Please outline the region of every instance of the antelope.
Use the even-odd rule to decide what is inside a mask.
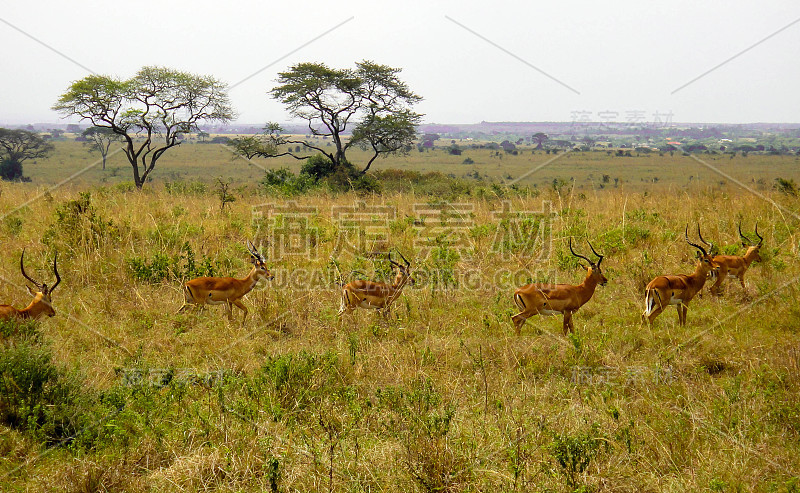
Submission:
[[[529,284],[517,289],[513,296],[515,302],[521,312],[511,317],[515,327],[516,335],[520,335],[522,326],[528,318],[534,315],[552,315],[563,314],[563,329],[565,335],[575,330],[571,315],[591,299],[598,284],[603,286],[608,282],[602,272],[600,265],[604,257],[596,252],[593,246],[589,243],[591,250],[598,258],[596,263],[585,257],[574,252],[570,237],[569,246],[572,255],[588,262],[586,267],[587,273],[583,282],[579,285],[557,284]]]
[[[713,261],[719,265],[719,274],[715,283],[711,286],[710,290],[712,294],[719,295],[722,293],[722,284],[727,277],[738,278],[743,290],[746,292],[745,284],[743,278],[752,262],[756,261],[761,262],[760,249],[763,243],[763,237],[757,232],[757,224],[756,222],[755,233],[759,240],[757,244],[743,234],[741,230],[741,223],[738,223],[738,230],[743,246],[747,249],[744,256],[722,255],[717,255],[713,257]],[[702,237],[699,239],[707,244]]]
[[[411,264],[399,251],[405,265],[400,264],[391,259],[391,252],[389,252],[389,261],[396,269],[396,277],[392,284],[381,282],[358,280],[350,282],[343,286],[341,304],[338,315],[345,313],[351,314],[357,308],[382,310],[385,316],[388,312],[391,305],[401,294],[404,286],[410,282],[414,284],[410,274]]]
[[[24,267],[24,256],[25,250],[23,250],[20,260],[20,267],[22,275],[36,287],[36,291],[27,286],[29,292],[34,298],[26,308],[21,309],[17,309],[10,305],[0,305],[0,320],[18,319],[19,320],[37,320],[43,316],[47,316],[51,317],[55,315],[55,311],[52,306],[51,294],[61,281],[57,268],[57,253],[54,259],[53,269],[56,279],[54,286],[49,287],[44,283],[39,283],[26,274]]]
[[[682,274],[676,275],[658,276],[646,286],[645,309],[642,315],[642,323],[647,319],[651,327],[654,319],[670,305],[676,305],[680,325],[685,325],[689,302],[701,291],[708,277],[714,279],[718,276],[719,267],[710,255],[704,248],[690,241],[688,235],[688,224],[685,231],[685,239],[687,243],[697,249],[698,262],[694,273],[687,275]],[[714,247],[710,243],[709,251]],[[698,236],[700,230],[698,225]]]
[[[247,245],[253,266],[247,277],[240,279],[229,277],[199,277],[186,282],[183,287],[185,298],[184,305],[177,311],[180,312],[190,305],[196,305],[202,308],[207,304],[211,305],[226,304],[228,319],[232,321],[233,317],[232,307],[236,306],[243,311],[242,324],[244,324],[248,314],[248,309],[240,300],[251,291],[261,279],[271,280],[275,277],[270,273],[266,265],[266,260],[255,248],[249,240]]]

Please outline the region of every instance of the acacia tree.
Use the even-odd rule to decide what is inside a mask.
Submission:
[[[549,138],[550,137],[546,134],[541,132],[536,132],[538,133],[533,134],[531,139],[537,143],[536,149],[542,149],[543,147],[544,142],[546,142]]]
[[[90,127],[81,134],[90,142],[90,152],[95,151],[100,153],[102,158],[102,169],[105,170],[107,158],[111,144],[115,142],[121,141],[121,137],[110,128],[104,127]]]
[[[0,178],[7,180],[23,180],[23,174],[22,163],[26,160],[46,157],[54,149],[54,145],[35,132],[19,129],[13,130],[0,127]]]
[[[333,145],[331,150],[321,147],[316,140],[305,138],[296,140],[281,134],[282,130],[276,123],[268,123],[263,136],[237,138],[231,143],[237,151],[249,158],[256,156],[271,157],[287,155],[300,159],[311,157],[308,151],[319,153],[328,164],[317,167],[329,174],[342,170],[354,169],[346,155],[351,148],[358,147],[369,152],[369,158],[360,171],[363,175],[378,157],[407,152],[416,136],[416,128],[423,116],[411,110],[422,98],[411,91],[398,75],[401,70],[367,61],[356,63],[356,69],[335,69],[320,63],[300,63],[279,74],[278,81],[280,85],[270,91],[271,96],[284,104],[292,117],[305,120],[311,135],[329,137]],[[306,152],[298,152],[290,147],[299,143]],[[291,146],[281,153],[280,146]]]
[[[53,109],[67,116],[76,115],[97,127],[110,129],[122,139],[126,156],[132,168],[135,186],[140,190],[155,166],[158,160],[167,150],[180,144],[182,134],[197,131],[199,122],[210,121],[228,122],[235,116],[229,101],[226,85],[213,77],[197,75],[161,67],[143,67],[133,78],[125,80],[103,75],[91,75],[72,83],[67,91],[58,100]]]

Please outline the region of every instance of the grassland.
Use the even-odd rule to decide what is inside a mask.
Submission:
[[[379,170],[388,168],[424,172],[434,172],[475,181],[519,181],[520,185],[541,188],[550,188],[554,180],[568,181],[573,179],[577,190],[595,190],[603,188],[618,188],[630,192],[654,191],[654,185],[670,187],[675,190],[696,186],[703,188],[714,187],[723,189],[736,187],[725,175],[757,190],[771,189],[777,177],[800,181],[800,156],[749,155],[697,154],[699,161],[678,152],[661,156],[657,153],[618,157],[602,152],[575,152],[553,155],[527,148],[516,155],[485,149],[470,149],[461,141],[462,155],[451,155],[444,148],[421,152],[415,150],[406,155],[376,161],[373,169]],[[154,183],[197,180],[213,183],[217,177],[224,177],[237,186],[254,185],[262,178],[264,169],[288,168],[298,173],[301,162],[286,156],[273,159],[236,160],[229,150],[218,144],[187,143],[165,153],[153,175]],[[111,155],[105,172],[99,164],[99,155],[87,153],[87,147],[77,142],[58,142],[58,151],[48,158],[35,163],[26,163],[25,172],[37,185],[55,184],[72,177],[69,183],[83,187],[104,184],[109,185],[132,181],[130,168],[122,152]],[[367,161],[368,156],[357,149],[347,155],[357,164]],[[462,164],[470,158],[475,164]]]
[[[686,156],[609,157],[603,153],[568,154],[527,177],[515,191],[490,182],[518,177],[553,157],[539,153],[491,158],[489,151],[474,151],[475,166],[460,164],[472,151],[453,157],[436,150],[382,163],[377,166],[450,173],[471,183],[446,196],[417,193],[370,195],[323,193],[288,198],[263,194],[256,186],[264,171],[231,158],[223,147],[193,144],[167,155],[144,192],[131,191],[120,155],[113,157],[106,172],[93,168],[63,186],[48,188],[94,161],[76,144],[66,142],[55,156],[24,168],[32,183],[2,184],[0,229],[6,254],[0,263],[0,297],[20,307],[29,302],[17,264],[25,247],[28,274],[50,281],[48,267],[56,250],[63,281],[53,295],[57,316],[4,338],[4,389],[14,389],[9,368],[42,368],[51,359],[55,366],[45,385],[59,392],[17,389],[0,399],[0,415],[40,417],[0,425],[0,482],[4,491],[796,491],[800,486],[800,333],[797,197],[771,189],[775,178],[798,179],[794,156],[700,157],[756,192],[747,190]],[[757,220],[764,239],[763,260],[747,273],[747,293],[731,284],[721,299],[706,295],[690,303],[687,327],[679,327],[674,309],[661,315],[653,328],[640,325],[644,285],[657,274],[691,272],[694,252],[683,240],[684,225],[702,224],[703,235],[728,253],[743,253],[735,227],[739,220],[749,232]],[[578,283],[585,274],[565,248],[568,237],[586,254],[585,238],[607,257],[602,264],[609,281],[575,316],[576,334],[562,336],[560,318],[532,318],[515,337],[510,321],[513,287],[531,280]],[[245,275],[248,269],[245,239],[263,241],[275,279],[247,295],[250,317],[244,325],[228,322],[222,309],[179,314],[181,279],[210,269],[219,275]],[[340,320],[335,258],[344,276],[389,277],[387,264],[365,253],[395,246],[413,262],[419,283],[406,289],[388,318],[362,311]],[[353,224],[334,215],[349,207],[370,208],[370,234],[349,249],[337,241],[353,233]],[[233,179],[236,200],[222,211],[212,183],[218,175]],[[523,214],[517,223],[497,221],[505,202],[512,211],[539,211],[550,202],[554,216]],[[438,219],[419,220],[420,210],[445,205]],[[298,224],[286,223],[288,202],[304,216]],[[293,233],[308,249],[281,250]],[[282,212],[253,221],[254,210]],[[262,162],[268,167],[297,166],[295,162]],[[551,250],[529,238],[552,238]]]

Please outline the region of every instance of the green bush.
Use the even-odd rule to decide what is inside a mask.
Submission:
[[[793,179],[785,179],[780,177],[775,179],[776,183],[774,186],[775,189],[784,194],[792,196],[797,196],[797,186]]]
[[[23,222],[22,218],[15,215],[9,215],[3,219],[4,227],[7,233],[11,236],[15,236],[19,234],[22,230]]]
[[[265,394],[269,395],[272,403],[271,410],[276,419],[285,418],[294,413],[314,410],[314,403],[324,396],[336,393],[336,389],[342,385],[338,369],[338,359],[335,353],[331,352],[317,354],[301,351],[300,353],[269,357],[254,381],[257,387],[261,387]]]
[[[0,339],[19,338],[17,337],[34,339],[38,338],[38,333],[36,330],[36,323],[31,320],[19,320],[13,318],[0,321]]]
[[[305,163],[301,166],[301,175],[306,175],[311,177],[316,181],[329,177],[338,171],[333,162],[322,154],[317,154],[307,158]],[[352,165],[344,161],[340,166],[340,168],[346,168],[354,169]]]
[[[578,476],[583,473],[600,450],[601,444],[607,444],[603,437],[599,436],[596,423],[588,432],[579,434],[573,436],[565,434],[556,434],[549,448],[568,484],[572,489],[578,485]]]
[[[78,246],[96,248],[106,241],[120,238],[120,230],[112,220],[106,220],[98,214],[92,203],[91,194],[87,192],[81,192],[77,199],[67,201],[58,206],[55,212],[55,222],[45,232],[43,236],[43,242],[51,246],[58,242],[63,242],[72,247]]]
[[[0,353],[0,423],[11,428],[30,433],[37,439],[52,443],[77,435],[79,431],[91,422],[91,401],[81,393],[82,385],[76,377],[57,367],[53,362],[49,350],[40,347],[28,340],[5,348]]]
[[[167,182],[164,184],[166,192],[172,195],[206,195],[208,192],[208,186],[206,183],[199,181],[176,181],[172,182]]]
[[[13,181],[19,180],[21,181],[25,181],[23,175],[22,164],[16,160],[6,159],[0,162],[0,178],[4,180]]]
[[[311,175],[303,173],[296,175],[287,168],[280,168],[275,170],[267,170],[264,177],[260,183],[261,187],[266,191],[288,196],[300,195],[308,192],[316,186],[314,178]]]
[[[200,261],[196,261],[194,252],[187,241],[183,246],[179,255],[172,256],[159,252],[155,253],[151,259],[137,257],[133,257],[128,260],[128,264],[132,277],[138,281],[155,284],[166,281],[184,281],[192,278],[206,276],[214,276],[216,271],[214,263],[204,255]]]

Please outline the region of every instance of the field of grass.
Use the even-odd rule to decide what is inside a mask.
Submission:
[[[25,247],[26,271],[36,279],[52,282],[49,267],[56,251],[62,282],[52,296],[57,315],[32,327],[4,326],[0,371],[0,482],[3,491],[793,491],[800,489],[800,332],[797,197],[771,189],[776,177],[798,180],[795,157],[759,156],[707,159],[758,193],[749,192],[687,156],[610,157],[602,153],[568,154],[529,176],[523,189],[494,188],[468,177],[491,193],[358,195],[353,193],[286,197],[265,195],[255,186],[264,172],[230,157],[222,146],[192,144],[163,159],[150,186],[138,193],[125,186],[129,172],[117,154],[105,172],[93,168],[63,187],[47,188],[92,162],[78,144],[65,143],[54,157],[24,167],[32,183],[1,184],[0,227],[5,253],[0,262],[0,299],[20,308],[30,301],[19,270],[19,256]],[[701,296],[690,303],[687,326],[680,328],[674,308],[659,316],[652,328],[640,324],[644,285],[656,275],[688,273],[694,269],[694,250],[683,241],[684,226],[700,224],[705,238],[727,253],[744,254],[736,230],[738,220],[749,233],[757,222],[764,238],[763,260],[747,271],[747,292],[730,282],[724,297]],[[604,255],[603,268],[608,281],[574,317],[576,334],[563,336],[560,317],[533,317],[516,337],[509,317],[516,312],[511,296],[516,286],[532,281],[579,283],[586,273],[568,253],[568,237],[578,252],[588,254],[587,239]],[[181,281],[207,273],[243,277],[249,270],[246,239],[262,245],[276,280],[261,284],[243,300],[251,312],[246,324],[229,323],[221,307],[176,313],[182,302]],[[412,261],[417,284],[407,287],[387,319],[366,310],[340,320],[338,276],[389,279],[389,265],[367,253],[395,247]],[[377,167],[449,172],[460,178],[476,168],[484,181],[520,175],[553,157],[544,154],[496,157],[474,150],[474,166],[439,151],[379,163]],[[235,201],[222,211],[212,183],[218,175],[233,179]],[[272,168],[290,163],[260,161]]]
[[[776,178],[792,179],[800,183],[800,156],[743,155],[697,154],[695,159],[677,152],[660,156],[656,153],[619,157],[602,152],[574,152],[553,155],[523,147],[518,155],[483,149],[464,149],[460,156],[450,154],[442,149],[420,152],[415,150],[407,155],[376,160],[372,170],[394,169],[441,173],[474,181],[519,181],[519,185],[541,188],[551,187],[554,180],[568,181],[573,178],[577,190],[616,188],[631,192],[651,191],[663,187],[672,191],[691,187],[731,189],[731,193],[739,193],[731,178],[757,190],[771,190]],[[200,180],[211,183],[219,176],[229,180],[236,186],[254,185],[262,178],[264,169],[288,168],[298,173],[301,162],[287,156],[272,159],[234,160],[234,155],[222,145],[188,142],[166,153],[151,176],[154,183]],[[24,172],[37,184],[56,184],[78,173],[69,183],[83,186],[132,182],[130,167],[122,152],[111,155],[106,171],[101,170],[98,153],[90,154],[85,146],[77,142],[56,142],[58,152],[36,163],[25,162]],[[347,155],[357,165],[368,160],[367,154],[357,149]],[[462,164],[469,157],[475,164]]]

